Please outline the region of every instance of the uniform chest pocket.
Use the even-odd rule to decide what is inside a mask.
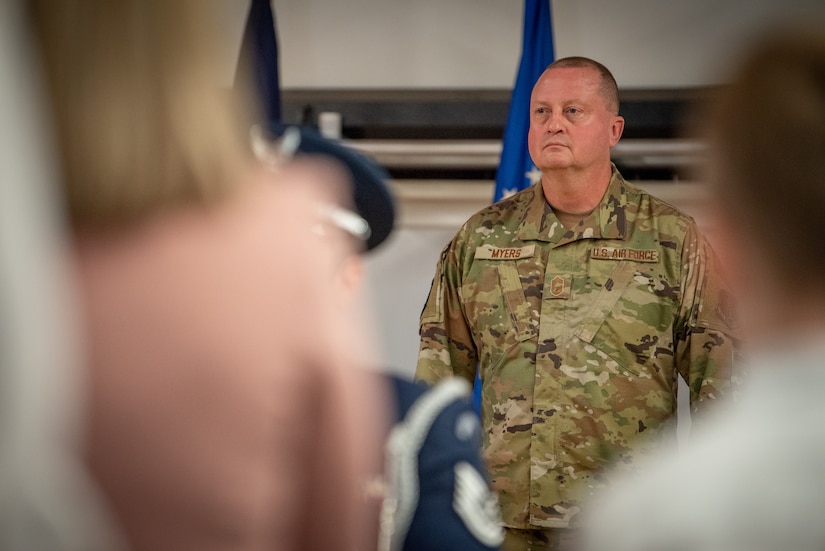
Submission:
[[[636,263],[629,261],[620,261],[593,300],[576,335],[580,339],[593,345],[618,362],[624,370],[636,375],[654,365],[663,355],[670,356],[662,361],[672,363],[672,335],[673,304],[676,291],[661,280],[650,274],[639,270]]]
[[[502,351],[515,344],[535,337],[538,332],[541,297],[541,283],[543,279],[544,266],[541,260],[535,253],[535,244],[520,247],[497,247],[485,244],[476,249],[473,262],[461,288],[466,317],[472,323],[474,338],[479,348]]]
[[[515,262],[498,262],[496,267],[498,272],[499,280],[507,312],[515,332],[516,339],[521,342],[536,336],[537,332],[538,321],[534,318],[533,313],[535,306],[528,301],[519,271]]]

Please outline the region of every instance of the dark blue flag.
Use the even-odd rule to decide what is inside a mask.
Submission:
[[[545,69],[554,60],[554,52],[552,34],[550,0],[525,0],[522,53],[502,142],[502,152],[497,173],[493,200],[497,201],[526,188],[540,181],[541,174],[531,160],[527,146],[530,109],[530,98],[533,86]],[[480,412],[481,394],[481,381],[477,375],[473,397],[476,410]]]
[[[281,122],[281,101],[278,62],[278,48],[274,17],[271,6],[270,0],[252,0],[248,18],[246,23],[238,66],[248,66],[256,90],[259,95],[268,122]],[[236,72],[236,81],[239,76]]]
[[[514,89],[511,98],[510,108],[502,142],[502,152],[496,176],[494,202],[525,188],[540,180],[540,173],[533,164],[527,148],[527,137],[529,125],[529,110],[530,98],[533,86],[544,70],[554,59],[551,19],[550,0],[525,0],[522,52]]]

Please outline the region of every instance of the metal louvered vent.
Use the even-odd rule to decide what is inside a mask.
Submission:
[[[293,90],[283,92],[283,110],[286,123],[315,125],[319,113],[330,110],[341,114],[343,143],[375,158],[396,179],[493,180],[501,149],[501,139],[509,107],[510,91],[488,90]],[[613,159],[628,179],[665,181],[682,179],[699,165],[705,149],[701,142],[683,137],[687,121],[708,95],[708,89],[686,90],[641,90],[621,92],[621,113],[626,122],[623,138],[613,150]]]

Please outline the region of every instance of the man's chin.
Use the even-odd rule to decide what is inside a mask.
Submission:
[[[551,159],[545,160],[539,168],[542,172],[546,171],[563,170],[571,168],[573,164],[571,160],[567,159]]]

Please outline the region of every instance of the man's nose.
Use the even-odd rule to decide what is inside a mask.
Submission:
[[[545,126],[545,129],[548,134],[554,134],[559,132],[563,130],[563,116],[559,113],[553,113],[548,116]]]

